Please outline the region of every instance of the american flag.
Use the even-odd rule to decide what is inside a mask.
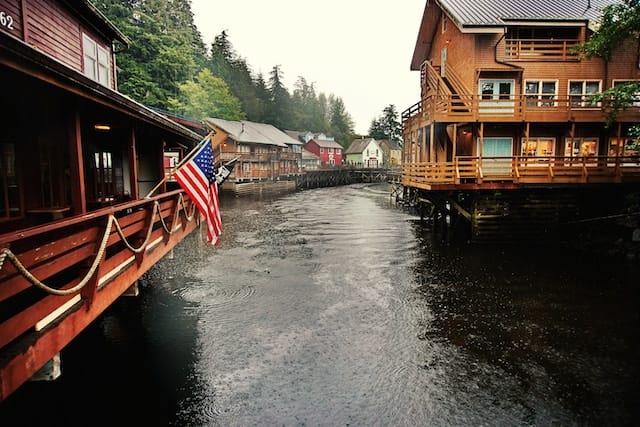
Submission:
[[[207,226],[207,238],[210,243],[217,245],[219,236],[222,231],[222,225],[219,207],[218,188],[215,176],[215,169],[213,163],[213,153],[211,143],[208,138],[204,144],[189,161],[179,168],[174,174],[176,180],[194,202],[201,213],[206,218]]]

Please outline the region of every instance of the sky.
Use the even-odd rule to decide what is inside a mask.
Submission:
[[[354,132],[367,135],[372,120],[381,116],[385,107],[394,103],[399,114],[420,99],[419,71],[410,71],[410,65],[426,0],[324,0],[320,1],[288,0],[233,0],[229,1],[191,0],[195,23],[202,35],[205,45],[210,46],[215,36],[225,30],[236,54],[245,59],[254,74],[261,72],[267,81],[274,65],[279,65],[284,75],[284,83],[291,94],[298,76],[304,77],[308,83],[315,83],[316,93],[333,94],[343,100],[346,110],[354,121]]]

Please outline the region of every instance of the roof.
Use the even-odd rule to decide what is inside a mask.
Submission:
[[[71,68],[5,32],[0,31],[0,63],[17,69],[21,72],[42,79],[45,75],[47,82],[54,84],[61,89],[77,95],[82,98],[98,102],[113,110],[120,111],[124,114],[194,141],[200,140],[202,136],[187,128],[169,119],[146,106],[112,89],[97,83],[83,74]]]
[[[215,118],[206,118],[205,122],[207,125],[221,129],[237,142],[252,144],[257,144],[272,145],[282,147],[287,147],[290,145],[300,145],[300,142],[278,129],[272,125],[247,121],[232,121]]]
[[[343,147],[338,143],[333,140],[319,140],[313,139],[308,142],[315,142],[319,147],[338,148],[342,149]]]
[[[377,143],[375,139],[371,138],[360,138],[362,139],[357,139],[352,142],[345,152],[345,154],[357,154],[362,153],[371,142]]]
[[[90,0],[69,0],[64,2],[92,25],[97,30],[113,40],[117,39],[129,48],[131,42]]]
[[[603,8],[608,5],[621,3],[622,0],[471,0],[436,0],[426,2],[410,68],[412,70],[418,70],[431,49],[435,28],[438,24],[440,16],[439,9],[443,10],[461,31],[469,33],[480,32],[504,33],[506,26],[525,21],[533,23],[586,23],[591,29],[595,29]]]
[[[302,159],[305,160],[320,160],[320,157],[318,156],[314,153],[310,151],[303,148],[302,153]]]
[[[621,3],[616,0],[510,0],[436,0],[440,5],[459,26],[503,26],[509,21],[535,20],[540,21],[593,21],[598,19],[603,8],[610,4]]]
[[[296,141],[299,145],[303,145],[304,144],[301,139],[301,135],[306,132],[304,132],[291,130],[283,130],[284,134],[285,133]]]
[[[378,140],[379,145],[383,146],[383,145],[390,150],[400,150],[402,149],[398,142],[396,141],[384,139],[385,140]]]

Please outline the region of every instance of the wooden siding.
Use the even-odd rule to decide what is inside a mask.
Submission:
[[[107,40],[83,24],[68,10],[58,2],[41,0],[15,1],[0,0],[0,11],[10,15],[13,21],[13,30],[1,25],[0,29],[20,39],[35,49],[59,61],[77,72],[83,73],[83,48],[82,35],[86,34],[109,53],[109,63],[110,85],[112,89],[116,88],[111,40]]]
[[[3,31],[21,39],[24,39],[23,26],[23,15],[21,6],[22,2],[15,0],[0,0],[0,12],[5,13],[5,24],[0,25],[0,31]]]

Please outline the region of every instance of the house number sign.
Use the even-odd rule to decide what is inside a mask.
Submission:
[[[11,30],[14,30],[14,20],[12,16],[3,11],[0,11],[0,25],[7,28]]]

